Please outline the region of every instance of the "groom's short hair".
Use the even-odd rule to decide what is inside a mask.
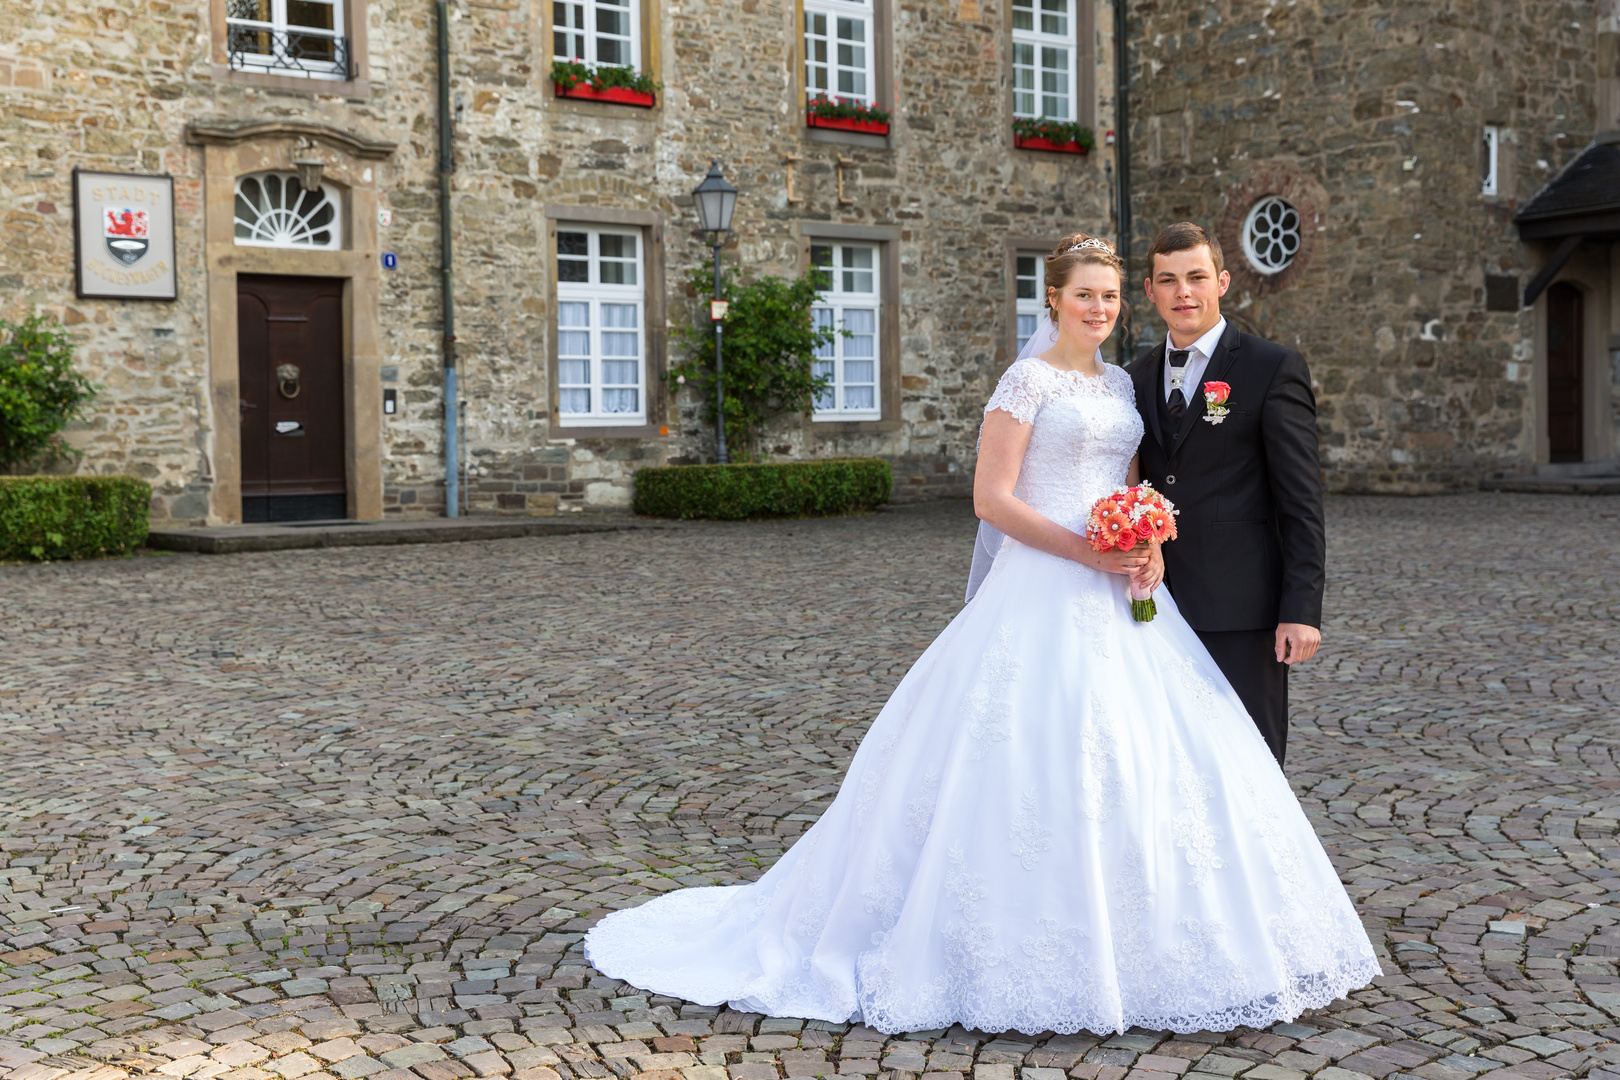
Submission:
[[[1190,250],[1202,246],[1209,248],[1217,275],[1224,271],[1224,256],[1218,240],[1208,231],[1201,226],[1191,222],[1180,222],[1161,229],[1153,240],[1148,253],[1150,278],[1155,270],[1155,256]]]

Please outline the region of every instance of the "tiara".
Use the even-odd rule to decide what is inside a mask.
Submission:
[[[1067,254],[1086,249],[1098,249],[1109,254],[1113,254],[1113,249],[1106,241],[1092,237],[1082,241],[1068,249]]]

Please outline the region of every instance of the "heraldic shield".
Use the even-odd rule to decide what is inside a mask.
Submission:
[[[111,255],[125,265],[133,265],[146,255],[148,248],[149,216],[147,210],[139,209],[106,207],[104,211],[103,229],[106,247]]]

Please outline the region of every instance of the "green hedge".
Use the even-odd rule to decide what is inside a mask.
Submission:
[[[636,513],[661,517],[730,520],[775,517],[828,516],[869,510],[888,501],[892,488],[892,470],[888,463],[879,459],[852,458],[807,462],[685,466],[644,468],[636,472],[634,506]]]
[[[143,544],[148,532],[151,488],[145,481],[125,476],[63,476],[59,477],[0,477],[0,560],[31,560],[76,559],[129,554]]]

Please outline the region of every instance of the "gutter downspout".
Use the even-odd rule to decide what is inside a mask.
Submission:
[[[447,0],[436,0],[438,83],[439,180],[441,266],[441,301],[443,325],[443,396],[446,517],[459,517],[458,385],[454,312],[452,266],[451,176],[454,169],[452,117],[450,107],[450,63]]]
[[[1116,251],[1123,263],[1126,290],[1132,289],[1133,281],[1131,266],[1131,193],[1130,170],[1129,103],[1130,79],[1128,65],[1127,26],[1127,0],[1113,0],[1116,83],[1115,92],[1115,145],[1118,216],[1118,233]],[[1122,320],[1116,343],[1117,363],[1125,366],[1132,358],[1129,320]]]

